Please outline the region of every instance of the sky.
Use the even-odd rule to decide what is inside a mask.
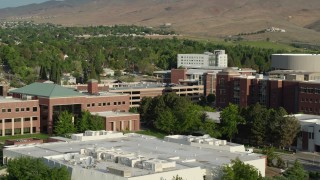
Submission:
[[[0,9],[8,7],[16,7],[30,4],[35,3],[41,3],[49,0],[0,0]]]

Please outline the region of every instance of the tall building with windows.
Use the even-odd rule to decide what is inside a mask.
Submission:
[[[203,54],[178,54],[177,57],[177,67],[193,68],[210,69],[219,69],[224,68],[228,66],[228,58],[226,53],[225,55],[225,50],[214,50],[214,52],[206,52]]]

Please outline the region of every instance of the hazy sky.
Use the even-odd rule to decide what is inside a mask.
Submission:
[[[0,0],[0,9],[8,7],[16,7],[25,5],[35,3],[41,3],[49,0]]]

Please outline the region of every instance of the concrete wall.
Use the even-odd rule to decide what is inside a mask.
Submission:
[[[272,57],[272,65],[271,63],[272,68],[279,69],[298,70],[303,70],[313,72],[317,72],[319,71],[320,61],[320,55],[302,54],[295,55],[293,54],[273,54]]]
[[[249,161],[246,161],[243,163],[251,165],[258,169],[262,176],[263,177],[265,177],[266,161],[266,159],[264,158],[260,158],[262,159],[258,159]]]

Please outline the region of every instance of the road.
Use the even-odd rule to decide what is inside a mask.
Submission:
[[[283,160],[289,164],[289,166],[293,164],[296,159],[303,165],[306,170],[311,171],[315,171],[319,172],[320,170],[320,154],[318,153],[300,152],[298,152],[293,154],[277,153]]]

